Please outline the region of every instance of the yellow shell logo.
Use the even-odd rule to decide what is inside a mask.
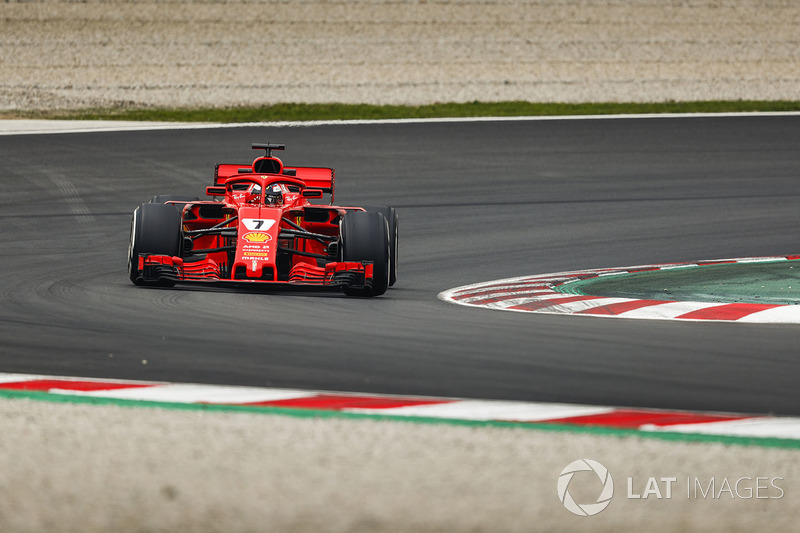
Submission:
[[[260,232],[250,232],[243,235],[242,238],[248,242],[253,243],[263,243],[268,241],[272,238],[268,233]]]

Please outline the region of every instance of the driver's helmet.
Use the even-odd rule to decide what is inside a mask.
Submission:
[[[283,201],[282,192],[281,186],[277,183],[271,185],[267,187],[264,200],[266,205],[282,205]]]

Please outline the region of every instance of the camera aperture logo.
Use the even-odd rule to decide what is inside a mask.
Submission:
[[[612,476],[604,466],[598,462],[590,459],[579,459],[566,466],[562,471],[558,479],[557,488],[559,499],[566,509],[579,516],[592,516],[601,512],[610,504],[614,489]],[[569,492],[569,486],[575,473],[589,471],[595,473],[602,484],[602,490],[595,503],[577,504]]]

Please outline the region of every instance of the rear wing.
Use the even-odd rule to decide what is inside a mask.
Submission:
[[[253,173],[253,169],[252,166],[244,166],[240,164],[217,164],[215,168],[214,181],[214,186],[220,186],[225,184],[227,180],[239,174]]]
[[[322,189],[324,192],[332,195],[332,202],[335,188],[335,172],[333,168],[315,167],[286,167],[282,169],[284,175],[295,177],[303,181],[308,188]],[[252,174],[254,171],[252,166],[237,164],[217,164],[215,168],[214,185],[219,186],[223,185],[232,177],[243,174]]]
[[[335,172],[333,168],[313,167],[290,167],[284,169],[284,174],[293,175],[304,182],[308,188],[315,188],[322,189],[325,193],[334,194],[335,182]]]

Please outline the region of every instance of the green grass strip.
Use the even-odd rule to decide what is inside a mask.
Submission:
[[[0,389],[0,398],[11,399],[23,399],[59,403],[102,405],[216,412],[246,413],[307,418],[369,420],[474,427],[509,428],[556,432],[564,432],[623,438],[628,437],[637,437],[676,442],[719,443],[730,445],[754,446],[773,448],[800,449],[800,440],[793,439],[762,437],[749,437],[697,434],[673,432],[656,432],[589,426],[501,421],[486,421],[440,418],[353,413],[337,411],[257,406],[183,403],[135,400],[46,393],[44,392]]]
[[[0,118],[34,119],[113,120],[234,123],[327,120],[436,118],[457,117],[561,116],[566,115],[649,114],[676,113],[786,112],[800,112],[800,101],[750,101],[736,100],[730,101],[664,102],[654,103],[539,103],[520,101],[498,102],[441,103],[418,106],[387,106],[360,104],[315,104],[289,103],[255,107],[203,108],[146,108],[126,107],[103,109],[44,110],[12,110],[0,112]]]

